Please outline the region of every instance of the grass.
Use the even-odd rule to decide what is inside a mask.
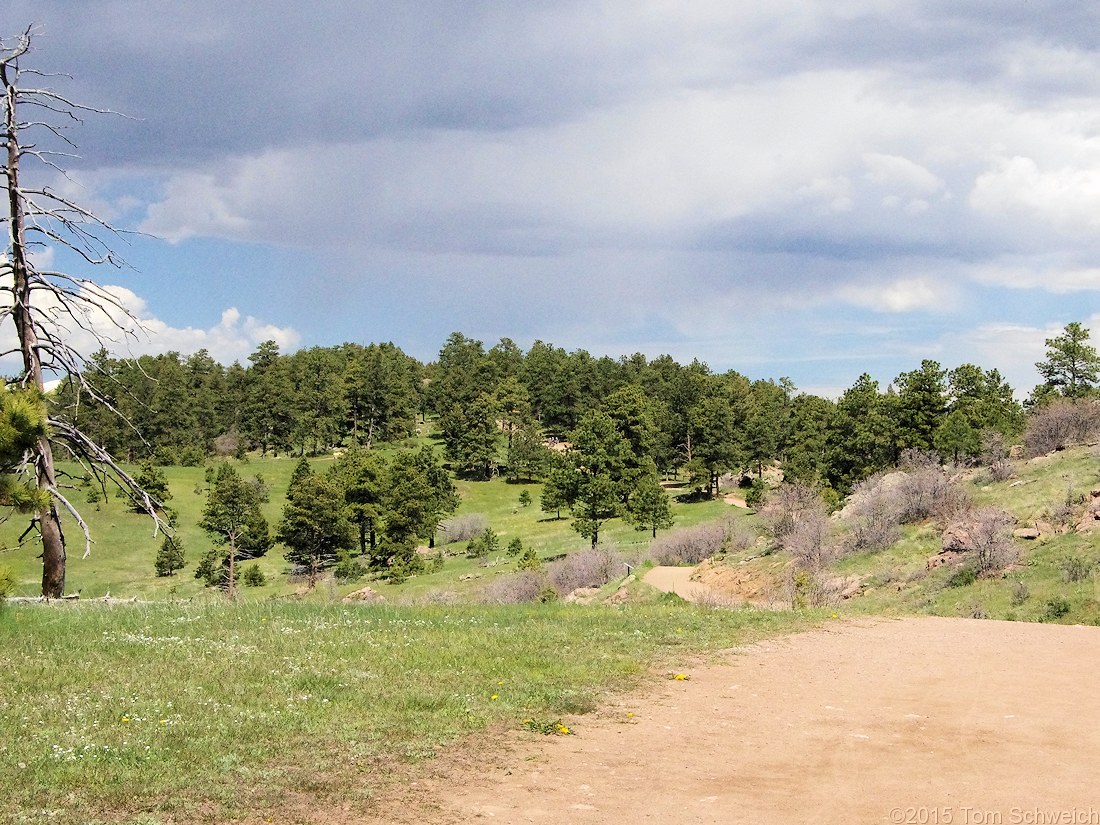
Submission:
[[[220,598],[192,576],[195,566],[210,541],[197,525],[206,500],[203,467],[164,467],[172,497],[168,504],[179,513],[178,534],[183,542],[187,566],[173,577],[155,577],[152,564],[161,540],[153,535],[149,519],[127,509],[125,502],[113,497],[97,505],[84,503],[85,489],[73,490],[73,498],[89,524],[95,543],[89,558],[82,558],[83,546],[78,526],[62,514],[69,545],[67,591],[89,599],[110,593],[113,597],[149,600]],[[501,537],[502,549],[516,535],[545,559],[587,546],[586,541],[571,529],[567,511],[560,519],[539,510],[541,484],[513,484],[499,478],[485,482],[458,481],[461,503],[457,515],[480,513]],[[503,552],[490,559],[491,567],[464,558],[465,542],[445,547],[450,556],[441,572],[415,577],[398,586],[382,581],[325,584],[310,596],[322,601],[337,599],[366,584],[392,599],[415,599],[443,587],[465,593],[476,591],[491,575],[515,569]],[[40,592],[41,566],[33,536],[22,548],[15,545],[27,519],[12,515],[0,528],[0,558],[0,564],[10,567],[18,580],[13,595],[34,596]],[[264,512],[274,530],[280,518],[288,483],[297,458],[266,458],[237,463],[240,473],[247,478],[260,474],[272,494]],[[256,562],[270,583],[263,588],[240,588],[241,599],[253,601],[299,595],[301,585],[288,581],[282,547],[278,545]],[[615,518],[601,532],[601,541],[613,543],[626,553],[645,551],[651,535]],[[720,500],[672,505],[677,527],[693,525],[735,511]],[[329,457],[312,460],[314,468],[322,471],[332,465]],[[520,492],[528,491],[534,502],[526,508],[519,505]]]
[[[231,606],[190,575],[206,540],[194,525],[204,504],[202,468],[166,468],[189,566],[171,579],[152,576],[156,547],[148,521],[114,501],[84,507],[98,542],[89,560],[71,552],[69,590],[155,600],[154,604],[0,604],[0,663],[6,682],[0,706],[0,779],[9,790],[0,807],[0,824],[57,821],[152,823],[276,819],[284,822],[297,797],[355,810],[412,762],[430,758],[451,744],[506,728],[585,724],[570,717],[594,709],[610,692],[629,689],[660,668],[682,672],[694,657],[767,635],[804,627],[831,613],[705,609],[633,581],[628,604],[619,607],[554,603],[504,607],[411,605],[440,588],[469,594],[515,565],[502,552],[485,562],[463,558],[464,543],[452,544],[442,570],[395,585],[380,581],[324,585],[303,601],[284,598],[296,593],[278,547],[258,562],[273,584],[243,591],[243,602]],[[831,572],[864,578],[868,592],[843,604],[843,613],[925,613],[1071,623],[1100,623],[1100,546],[1093,535],[1060,534],[1020,544],[1021,560],[1002,576],[949,587],[954,568],[926,569],[926,561],[939,550],[939,529],[927,524],[904,527],[902,540],[883,552],[847,556]],[[1001,483],[968,482],[976,502],[1005,507],[1024,523],[1050,517],[1071,496],[1085,495],[1098,481],[1094,450],[1083,448],[1019,465],[1016,479]],[[539,486],[492,482],[461,482],[461,514],[480,513],[500,536],[502,548],[516,535],[545,559],[586,546],[565,518],[554,519],[538,509]],[[253,460],[240,470],[264,475],[273,494],[266,513],[275,524],[294,459]],[[34,549],[25,547],[0,554],[0,563],[13,568],[21,594],[37,593],[39,570]],[[741,511],[716,501],[673,505],[677,527],[687,527]],[[650,536],[613,520],[600,536],[628,553],[645,551]],[[367,583],[388,597],[385,606],[336,604],[343,593]],[[0,540],[11,546],[22,526],[14,520],[0,526]],[[783,566],[779,553],[751,563]],[[526,489],[536,503],[522,508],[518,496]],[[1072,577],[1070,559],[1091,573]]]
[[[808,625],[816,614],[708,610],[670,603],[624,609],[547,605],[507,608],[350,606],[272,603],[257,604],[73,605],[44,606],[13,603],[0,609],[0,661],[6,685],[0,700],[0,729],[19,733],[0,739],[0,781],[9,790],[0,806],[0,821],[162,822],[215,821],[282,811],[291,795],[306,788],[313,799],[362,806],[400,763],[430,758],[449,743],[496,728],[519,728],[526,719],[557,719],[592,710],[607,693],[635,685],[658,665],[685,669],[693,656]]]

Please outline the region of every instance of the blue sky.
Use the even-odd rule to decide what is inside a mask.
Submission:
[[[209,2],[8,0],[4,37],[37,22],[34,65],[69,74],[52,85],[77,99],[123,112],[132,118],[92,117],[74,134],[83,158],[73,162],[74,193],[121,226],[147,232],[121,248],[133,270],[81,272],[118,288],[151,333],[129,348],[136,352],[207,349],[224,362],[243,358],[267,337],[284,347],[391,340],[419,358],[431,359],[454,329],[491,344],[506,335],[525,348],[537,339],[598,354],[665,353],[758,377],[790,376],[799,388],[834,396],[866,370],[884,384],[925,358],[999,368],[1022,395],[1035,384],[1044,341],[1074,319],[1100,332],[1100,48],[1100,6],[1063,0],[863,0],[516,2]]]

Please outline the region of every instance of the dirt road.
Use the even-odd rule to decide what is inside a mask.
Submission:
[[[727,663],[687,670],[688,681],[655,677],[650,694],[630,697],[599,714],[572,720],[577,734],[563,738],[512,732],[497,753],[432,768],[372,822],[616,823],[903,823],[965,825],[996,823],[1100,822],[1100,696],[1095,683],[1100,654],[1100,629],[936,618],[833,623],[820,630],[755,645],[729,656]]]

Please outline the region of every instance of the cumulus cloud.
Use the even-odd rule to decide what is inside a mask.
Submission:
[[[104,92],[83,96],[144,117],[140,126],[115,120],[92,123],[86,155],[107,159],[90,192],[116,213],[140,213],[140,229],[170,241],[178,262],[204,242],[225,248],[289,250],[271,281],[311,295],[340,292],[331,305],[295,307],[294,323],[320,342],[337,343],[331,336],[442,337],[452,328],[592,346],[594,338],[624,349],[696,346],[717,364],[766,358],[827,364],[885,350],[905,357],[963,341],[944,332],[963,323],[982,329],[1038,328],[1077,307],[1004,298],[1027,288],[1052,299],[1095,288],[1100,206],[1099,51],[1088,34],[1100,26],[1100,6],[1036,0],[1006,16],[986,4],[948,4],[935,0],[782,0],[769,4],[613,0],[595,5],[571,0],[534,4],[375,3],[309,7],[280,0],[216,2],[75,5],[57,0],[15,0],[15,13],[43,18],[82,88]],[[247,340],[263,325],[238,317],[212,325],[164,326],[156,337],[182,349]],[[218,286],[217,308],[260,299],[217,255],[209,256],[188,281]],[[891,319],[890,348],[872,334],[818,336],[822,317],[839,312]],[[802,324],[783,353],[759,343],[790,323]],[[992,349],[999,358],[1023,356],[1023,349]],[[269,318],[280,297],[263,294]]]
[[[79,290],[77,299],[68,302],[73,314],[62,309],[56,297],[45,291],[37,293],[37,306],[45,324],[74,351],[87,356],[102,347],[115,357],[132,357],[176,351],[186,356],[205,348],[214,359],[224,364],[237,360],[243,361],[263,341],[274,340],[284,353],[298,348],[302,336],[294,329],[267,324],[251,316],[244,316],[234,307],[223,310],[219,322],[209,328],[175,327],[152,314],[143,298],[125,287],[110,285],[95,287],[88,285]],[[6,322],[0,330],[4,351],[15,345],[15,329]]]
[[[977,210],[992,214],[1015,212],[1070,232],[1094,232],[1100,225],[1100,167],[1063,167],[1042,170],[1033,158],[1016,156],[997,161],[993,167],[978,177],[970,195],[970,203]]]

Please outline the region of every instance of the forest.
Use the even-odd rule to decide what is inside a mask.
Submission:
[[[312,583],[323,569],[357,577],[365,567],[399,581],[424,569],[420,545],[432,546],[439,527],[460,503],[452,480],[541,482],[541,510],[571,516],[574,529],[596,547],[602,526],[619,517],[654,534],[670,525],[669,498],[662,483],[675,478],[698,500],[718,496],[721,482],[741,486],[749,504],[759,505],[780,480],[814,490],[833,507],[860,482],[916,454],[950,465],[1004,462],[1012,444],[1041,437],[1031,453],[1060,446],[1072,435],[1026,426],[1041,411],[1077,404],[1096,395],[1099,361],[1084,326],[1073,322],[1047,344],[1047,358],[1036,366],[1044,380],[1022,404],[996,369],[966,363],[949,369],[930,359],[883,386],[865,373],[835,401],[798,391],[789,380],[751,380],[737,371],[715,373],[698,360],[683,366],[667,356],[596,357],[537,341],[525,352],[507,338],[490,347],[455,331],[432,363],[420,363],[392,343],[320,347],[283,354],[272,340],[262,343],[243,364],[220,365],[206,351],[117,359],[102,351],[91,357],[84,384],[63,383],[51,394],[52,417],[79,430],[136,469],[134,478],[149,500],[123,489],[137,511],[148,510],[174,523],[162,466],[203,466],[210,458],[290,455],[302,458],[289,483],[286,507],[279,525],[269,525],[258,512],[268,493],[262,480],[248,481],[226,462],[206,467],[209,500],[199,525],[212,540],[195,573],[209,584],[233,589],[243,563],[283,543],[288,561]],[[157,555],[157,574],[172,575],[184,562],[170,534]],[[87,464],[88,502],[109,494],[107,478]],[[326,473],[313,472],[306,458],[321,455],[335,458]]]

